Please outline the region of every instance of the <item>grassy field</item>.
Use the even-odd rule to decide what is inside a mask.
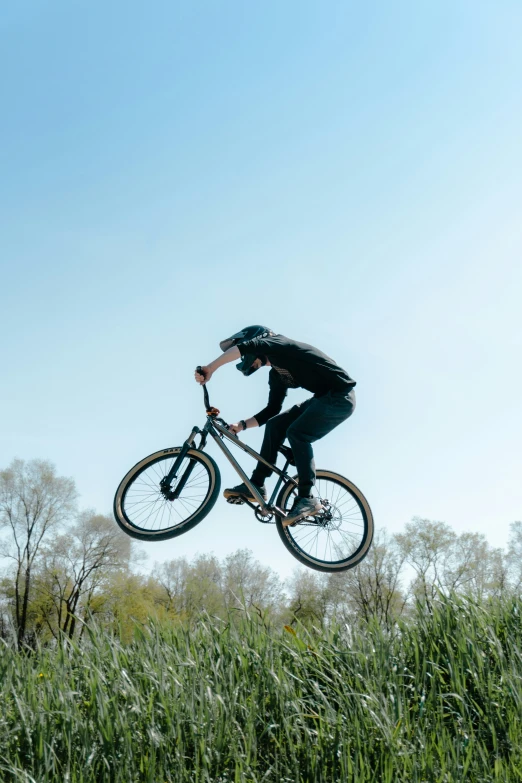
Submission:
[[[93,630],[80,648],[50,649],[23,656],[5,647],[0,657],[1,694],[0,779],[4,781],[85,783],[89,782],[244,781],[318,781],[449,782],[522,781],[522,602],[507,602],[484,608],[448,599],[429,612],[422,612],[391,637],[378,628],[307,635],[303,629],[266,629],[249,619],[232,625],[206,618],[195,628],[151,628],[138,631],[134,642],[127,645]]]

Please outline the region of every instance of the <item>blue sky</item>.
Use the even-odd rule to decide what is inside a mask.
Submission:
[[[414,514],[447,521],[457,530],[479,530],[495,544],[505,543],[510,522],[522,516],[521,318],[522,84],[522,8],[518,2],[275,3],[211,2],[13,3],[1,13],[0,231],[2,370],[0,397],[0,466],[15,457],[45,457],[77,481],[83,505],[108,512],[117,483],[129,467],[147,453],[182,442],[194,423],[203,423],[201,392],[192,379],[194,366],[216,358],[219,340],[251,322],[314,344],[335,358],[357,381],[357,411],[349,421],[316,446],[317,464],[347,474],[368,495],[378,526],[398,531]],[[220,503],[196,530],[160,547],[145,545],[150,561],[211,551],[221,556],[242,546],[286,576],[296,565],[271,528],[256,523],[248,512]],[[246,380],[230,364],[211,380],[211,398],[229,421],[249,416],[263,406],[267,390],[263,371]],[[236,478],[221,460],[224,486]],[[259,446],[262,431],[248,433],[248,443]]]

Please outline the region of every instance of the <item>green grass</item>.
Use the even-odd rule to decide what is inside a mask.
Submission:
[[[208,618],[193,629],[153,627],[137,632],[135,641],[127,646],[95,629],[80,648],[49,649],[25,656],[5,648],[0,655],[0,780],[80,783],[108,781],[184,782],[343,781],[398,783],[522,781],[522,602],[507,602],[484,608],[450,598],[437,605],[432,613],[421,612],[391,638],[377,627],[351,632],[334,631],[324,635],[307,635],[303,629],[267,631],[253,620],[229,625]]]

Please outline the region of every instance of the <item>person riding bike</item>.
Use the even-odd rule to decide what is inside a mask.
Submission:
[[[195,372],[195,380],[201,384],[207,383],[218,368],[232,361],[240,359],[237,369],[248,377],[265,365],[270,367],[268,403],[265,408],[254,416],[230,425],[229,430],[235,434],[250,428],[266,425],[260,455],[269,462],[275,464],[279,448],[287,436],[291,446],[299,479],[297,496],[293,506],[283,524],[290,525],[302,518],[318,514],[323,508],[320,500],[312,494],[315,481],[315,465],[312,443],[323,437],[351,415],[355,407],[354,380],[332,359],[311,345],[291,339],[260,325],[247,326],[219,344],[223,354],[209,364],[201,366],[201,373]],[[288,388],[302,388],[313,392],[314,396],[280,413]],[[266,500],[267,495],[264,483],[273,471],[259,461],[252,474],[251,481]],[[224,491],[225,498],[242,498],[256,502],[245,483]]]

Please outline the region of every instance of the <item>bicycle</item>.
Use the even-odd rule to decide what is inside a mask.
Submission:
[[[214,440],[257,500],[255,504],[245,498],[229,498],[228,502],[240,505],[245,503],[252,508],[257,519],[263,523],[275,523],[284,545],[297,560],[313,569],[324,572],[342,572],[359,564],[367,554],[373,538],[373,516],[367,500],[353,483],[339,474],[326,470],[316,470],[316,488],[324,508],[317,516],[304,518],[289,526],[282,526],[297,492],[298,477],[287,474],[288,467],[295,464],[290,446],[281,445],[280,450],[286,461],[282,470],[266,461],[263,457],[228,430],[228,425],[219,415],[220,411],[210,405],[207,387],[203,385],[207,421],[202,429],[195,426],[182,446],[164,449],[149,455],[136,464],[121,481],[114,498],[114,514],[119,527],[133,538],[144,541],[159,541],[172,538],[189,531],[205,518],[217,501],[221,482],[219,469],[213,458],[204,451],[209,436]],[[270,498],[265,502],[225,444],[225,437],[252,457],[268,466],[279,477]],[[195,443],[196,436],[200,436],[199,447]]]

